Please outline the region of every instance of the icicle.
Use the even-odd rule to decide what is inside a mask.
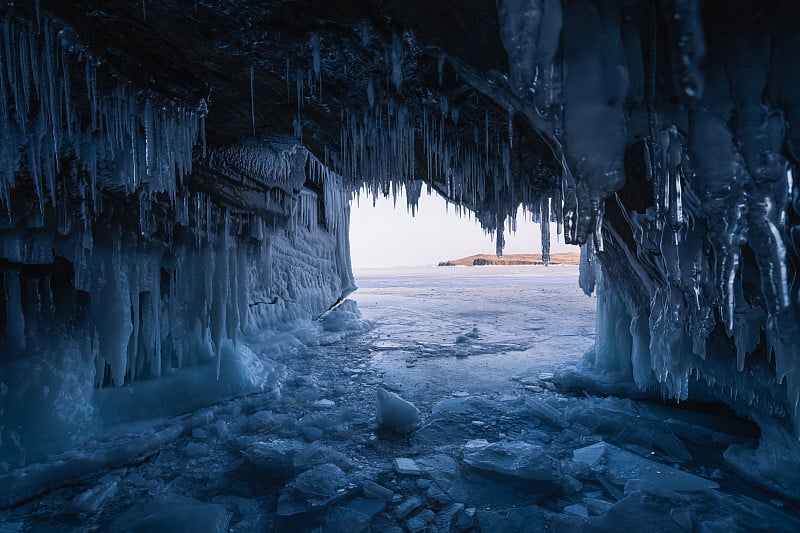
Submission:
[[[254,94],[255,72],[255,68],[253,64],[251,64],[250,69],[250,84],[251,106],[251,117],[252,123],[253,137],[256,137],[255,114],[255,98]]]
[[[11,346],[19,350],[24,350],[26,345],[25,326],[25,317],[23,312],[20,279],[20,272],[15,269],[7,269],[4,273],[6,300],[6,335],[10,342]]]
[[[131,346],[129,350],[130,357],[129,358],[128,368],[130,373],[130,381],[133,382],[136,378],[136,361],[139,351],[140,319],[140,303],[138,279],[138,267],[134,275],[130,281],[129,288],[129,293],[132,315],[132,323]]]
[[[509,105],[508,110],[508,143],[509,149],[513,149],[514,139],[514,129],[513,125],[514,113],[514,107]]]
[[[319,76],[321,69],[320,44],[320,38],[318,34],[312,33],[310,37],[310,43],[312,50],[312,61],[313,71],[315,75]]]
[[[550,198],[546,196],[542,196],[540,200],[540,223],[542,247],[542,260],[545,266],[549,266],[550,260]]]
[[[205,120],[208,113],[208,106],[205,98],[201,99],[201,100],[197,110],[198,115],[200,119],[200,131],[202,147],[202,157],[204,160],[207,156],[206,129]]]
[[[397,34],[393,34],[392,43],[390,54],[391,58],[391,72],[392,80],[398,92],[401,92],[402,88],[403,80],[402,62],[403,56],[403,46],[400,38]]]
[[[503,250],[505,245],[504,232],[504,223],[498,221],[495,237],[496,239],[496,255],[499,259],[503,257]]]

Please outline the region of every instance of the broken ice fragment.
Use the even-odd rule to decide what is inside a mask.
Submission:
[[[604,442],[573,451],[573,461],[589,464],[594,468],[599,465],[603,465],[611,482],[618,485],[625,485],[630,480],[642,480],[666,490],[682,492],[692,492],[709,490],[718,488],[718,484],[714,482],[692,474],[654,462]]]
[[[423,471],[422,470],[413,459],[407,458],[395,458],[394,463],[395,469],[397,473],[407,475],[422,475]]]
[[[412,429],[419,423],[419,412],[414,404],[402,398],[396,394],[378,387],[377,392],[377,420],[380,425],[386,428],[401,431]]]
[[[118,486],[117,480],[113,479],[102,483],[97,486],[87,490],[76,497],[73,501],[73,505],[77,511],[84,513],[95,513],[105,501],[113,497],[117,490]]]
[[[428,524],[434,520],[435,516],[431,510],[426,509],[410,519],[406,523],[406,527],[413,533],[420,533],[425,530]]]
[[[459,527],[455,524],[457,515],[464,509],[464,504],[460,503],[450,503],[441,508],[441,510],[436,514],[435,521],[436,528],[439,532],[448,533],[450,532],[453,526]]]
[[[123,513],[109,526],[109,531],[129,531],[134,532],[157,531],[184,531],[205,532],[228,531],[232,514],[224,505],[204,503],[193,499],[166,495],[162,495],[158,498],[151,498],[138,502]]]
[[[207,455],[209,451],[205,445],[198,443],[194,442],[190,442],[187,446],[186,451],[187,455],[191,457],[199,457]]]
[[[361,486],[365,496],[384,501],[392,501],[393,497],[393,491],[371,480],[365,480]]]
[[[320,509],[346,496],[348,484],[347,475],[338,467],[330,463],[326,463],[313,468],[297,476],[289,482],[284,487],[278,500],[278,516],[291,516]]]
[[[302,441],[292,440],[276,439],[264,442],[255,442],[241,452],[259,471],[269,476],[279,479],[286,479],[296,472],[295,468],[296,458],[302,453],[306,446]]]
[[[568,506],[564,508],[564,512],[570,514],[586,518],[589,516],[588,510],[586,506],[581,504],[574,504]]]
[[[585,463],[593,467],[597,465],[605,453],[606,452],[607,444],[601,441],[601,442],[582,448],[573,451],[573,461],[581,463]]]
[[[523,442],[502,442],[491,444],[482,448],[465,450],[464,461],[472,467],[477,470],[518,481],[553,482],[558,478],[558,466],[555,460],[545,454],[544,450],[539,446]]]
[[[402,519],[421,506],[422,502],[419,498],[414,496],[409,498],[396,507],[396,512],[398,518]]]
[[[316,401],[311,405],[317,409],[323,410],[335,408],[336,404],[331,400],[327,399],[324,399]]]

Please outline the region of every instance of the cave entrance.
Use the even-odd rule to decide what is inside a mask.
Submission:
[[[416,398],[434,400],[453,393],[481,394],[509,390],[509,379],[523,383],[537,383],[562,362],[577,360],[594,342],[596,303],[578,288],[578,248],[558,242],[553,224],[552,257],[571,264],[490,266],[436,266],[440,263],[479,254],[492,258],[495,243],[467,212],[460,212],[435,193],[429,195],[423,190],[413,217],[404,196],[373,199],[364,195],[351,203],[351,250],[357,291],[353,296],[365,318],[376,321],[373,344],[373,362],[384,374],[386,382],[408,392]],[[541,250],[540,227],[520,210],[515,234],[506,230],[505,257]]]

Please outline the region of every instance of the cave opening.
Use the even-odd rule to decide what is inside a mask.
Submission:
[[[36,2],[0,2],[0,530],[463,531],[800,530],[800,285],[798,155],[800,4],[791,0],[718,2],[707,0],[501,0],[369,2],[355,0]],[[353,194],[366,189],[365,200],[406,190],[413,206],[429,186],[494,234],[493,249],[447,253],[440,244],[426,264],[467,262],[473,266],[405,267],[405,271],[361,268],[399,248],[386,229],[353,213]],[[539,218],[543,267],[493,265],[512,256],[509,219]],[[580,246],[580,265],[561,269],[548,243],[560,229],[565,241]],[[426,219],[417,243],[447,240],[444,223]],[[389,265],[408,264],[422,252],[402,252]],[[373,229],[364,254],[355,235]],[[522,251],[539,253],[532,238]]]

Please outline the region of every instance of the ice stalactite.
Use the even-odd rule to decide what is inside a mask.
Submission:
[[[250,69],[250,87],[251,109],[251,115],[252,129],[253,137],[257,136],[256,135],[256,127],[255,104],[255,66],[251,64]]]
[[[599,212],[601,203],[624,184],[623,158],[626,136],[626,124],[622,106],[628,91],[628,75],[624,60],[619,25],[619,12],[614,11],[615,3],[604,4],[604,11],[600,14],[591,2],[570,2],[565,15],[564,38],[564,60],[568,67],[564,84],[565,131],[568,161],[578,180],[578,188],[584,188],[589,200],[589,212],[584,214],[579,208],[577,227],[577,241],[581,244],[602,220]],[[595,238],[595,244],[601,249],[601,243]]]
[[[559,125],[559,110],[549,117],[550,125],[538,126],[543,135],[553,134],[564,151],[561,202],[566,240],[582,243],[581,286],[589,293],[595,288],[594,258],[603,267],[596,290],[618,293],[604,296],[598,312],[611,314],[599,331],[593,367],[613,371],[643,389],[655,386],[663,396],[687,400],[693,381],[705,382],[714,395],[733,388],[735,405],[759,403],[766,412],[789,411],[800,435],[800,372],[795,370],[800,340],[793,274],[797,270],[793,227],[798,213],[791,201],[798,195],[790,170],[797,158],[791,117],[798,110],[796,92],[787,88],[797,79],[791,67],[798,61],[787,44],[797,42],[792,31],[747,31],[730,39],[720,39],[718,28],[707,41],[708,16],[695,1],[635,5],[589,1],[571,2],[564,9],[560,56],[563,74],[563,132]],[[542,33],[530,32],[527,42],[515,33],[515,26],[547,12],[546,3],[500,2],[501,35],[509,57],[512,84],[529,77],[519,58],[534,54]],[[622,290],[625,281],[616,278],[615,261],[628,263],[637,283]],[[753,381],[775,383],[750,389],[738,373],[759,374]],[[603,337],[625,338],[617,324],[628,323],[630,343],[606,342]],[[723,379],[720,368],[728,357],[734,374]],[[629,360],[633,373],[620,369],[620,353]]]
[[[258,149],[249,150],[257,143],[251,138],[238,147],[214,151],[211,160],[202,162],[199,174],[213,173],[221,190],[226,188],[220,176],[226,175],[233,185],[242,174],[263,188],[258,198],[275,197],[256,212],[248,212],[246,197],[238,196],[239,207],[222,206],[219,201],[236,197],[195,192],[176,205],[187,205],[182,221],[162,203],[152,210],[153,225],[169,232],[169,248],[146,234],[121,233],[105,214],[92,217],[93,244],[86,249],[81,235],[59,235],[51,224],[29,230],[34,240],[4,228],[2,259],[4,318],[1,335],[10,361],[5,368],[13,373],[40,358],[64,360],[91,367],[89,382],[75,387],[118,386],[170,374],[181,368],[211,365],[218,376],[231,372],[230,352],[256,332],[277,331],[296,321],[313,319],[355,288],[349,258],[347,193],[340,178],[302,148],[281,139],[263,140]],[[24,304],[21,296],[32,280],[25,268],[38,261],[38,268],[48,269],[42,286],[55,287],[52,317],[44,306],[35,308]],[[91,349],[88,354],[50,346],[46,341],[55,332]],[[34,243],[51,254],[30,255],[30,243]],[[306,182],[320,188],[324,197],[302,185]],[[257,381],[259,376],[244,376],[235,379]],[[9,449],[9,457],[17,457],[17,451]],[[193,185],[203,187],[195,175]]]
[[[210,103],[204,99],[197,105],[168,100],[150,92],[139,92],[118,73],[110,74],[77,40],[72,30],[45,19],[41,30],[11,17],[0,18],[0,160],[0,295],[3,303],[0,324],[4,376],[28,375],[32,367],[42,369],[27,381],[14,378],[6,401],[19,401],[27,393],[38,418],[30,421],[30,434],[18,434],[5,406],[0,404],[0,448],[9,462],[20,463],[63,446],[67,433],[49,445],[34,445],[35,429],[53,423],[50,417],[75,418],[74,428],[93,426],[92,387],[120,386],[172,374],[176,369],[209,366],[232,387],[266,380],[263,376],[231,376],[232,369],[245,363],[224,360],[227,353],[244,354],[243,341],[256,331],[276,331],[297,320],[311,320],[355,288],[349,260],[347,192],[341,178],[289,137],[246,138],[226,146],[206,147],[205,127]],[[52,405],[54,387],[81,401],[74,406]],[[29,305],[31,293],[41,305]],[[255,100],[251,69],[251,104]]]
[[[53,22],[47,21],[40,33],[30,25],[4,17],[0,22],[4,38],[0,44],[0,57],[6,66],[0,80],[0,135],[3,139],[0,162],[3,169],[0,184],[0,199],[7,214],[11,216],[11,190],[16,186],[16,175],[22,172],[29,174],[34,186],[41,215],[46,203],[56,206],[59,197],[57,177],[60,173],[62,159],[72,157],[79,163],[78,171],[86,172],[94,180],[87,193],[97,208],[97,188],[104,187],[130,193],[144,187],[150,193],[165,193],[173,200],[183,178],[192,171],[193,150],[200,131],[200,119],[196,108],[157,100],[149,94],[138,94],[123,82],[112,88],[99,87],[97,63],[89,53],[74,43],[69,29],[58,30]],[[78,110],[88,108],[88,117]],[[104,162],[114,162],[105,168]]]

